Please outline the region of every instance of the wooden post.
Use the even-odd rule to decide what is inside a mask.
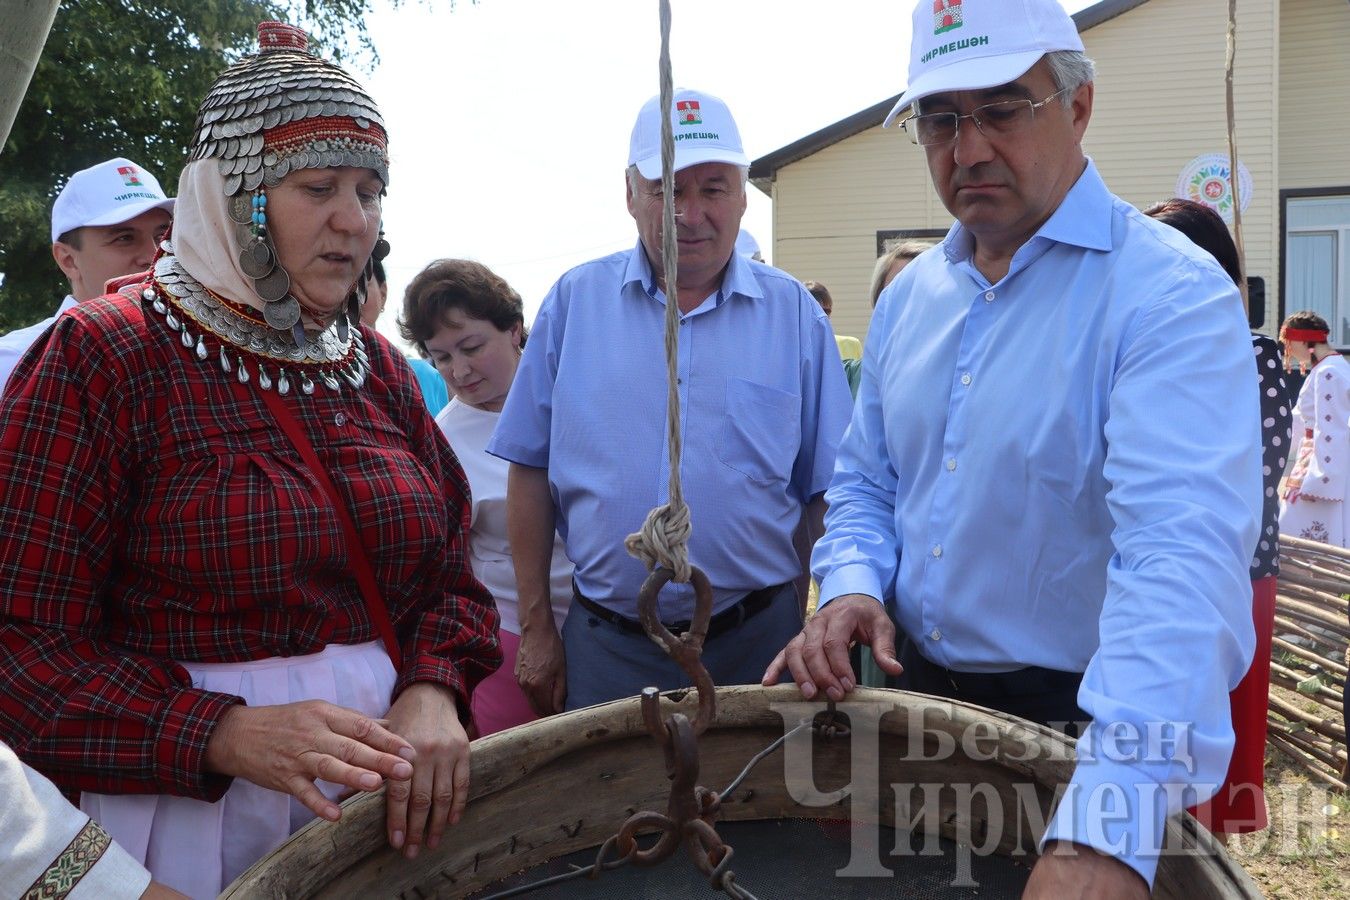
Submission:
[[[1249,312],[1249,298],[1246,274],[1245,247],[1241,215],[1241,199],[1238,172],[1239,161],[1237,156],[1234,92],[1233,84],[1237,43],[1237,0],[1229,0],[1225,74],[1225,90],[1227,129],[1229,153],[1229,180],[1233,201],[1234,240],[1237,252],[1239,273],[1238,286],[1244,307]]]
[[[12,0],[0,6],[0,153],[3,148],[46,41],[59,5],[59,0]]]

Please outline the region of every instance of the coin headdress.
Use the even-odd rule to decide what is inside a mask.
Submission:
[[[379,111],[363,87],[339,67],[309,54],[307,37],[302,30],[280,22],[262,22],[258,27],[259,52],[232,65],[215,80],[200,108],[189,150],[189,162],[214,159],[223,178],[229,216],[237,231],[240,269],[252,282],[264,304],[264,317],[270,328],[295,335],[297,346],[303,343],[300,323],[301,305],[290,292],[290,276],[281,265],[267,228],[267,188],[277,184],[290,172],[304,168],[355,167],[372,169],[388,185],[387,135]],[[365,297],[366,278],[360,278],[347,301],[346,321],[339,315],[338,326],[344,337],[349,326],[355,329]],[[390,251],[382,231],[365,274]]]

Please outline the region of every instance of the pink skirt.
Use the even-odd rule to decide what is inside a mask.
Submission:
[[[213,898],[244,871],[282,843],[292,833],[314,817],[308,809],[288,795],[236,778],[223,797],[214,803],[170,795],[112,795],[83,793],[80,807],[158,880],[193,898]],[[179,663],[190,672],[195,688],[242,696],[250,706],[276,705],[316,699],[353,709],[372,717],[383,717],[388,710],[395,679],[394,668],[381,642],[374,641],[357,645],[333,645],[316,654],[234,663]],[[328,798],[336,799],[343,787],[321,781],[315,783]]]
[[[499,632],[503,661],[501,667],[477,685],[472,695],[471,706],[474,722],[481,737],[538,719],[515,678],[514,671],[520,644],[520,636],[501,628]]]

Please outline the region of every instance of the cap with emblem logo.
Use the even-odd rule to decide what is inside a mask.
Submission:
[[[719,162],[748,167],[750,162],[743,149],[739,131],[726,104],[719,98],[700,91],[678,88],[673,92],[672,115],[675,172],[700,163]],[[636,165],[642,177],[654,180],[661,177],[661,129],[662,119],[659,96],[652,98],[642,107],[632,132],[628,164]]]
[[[1045,53],[1064,50],[1081,51],[1085,50],[1074,21],[1057,0],[920,0],[914,11],[908,87],[882,123],[887,126],[915,102],[931,94],[986,89],[1006,84],[1025,74]]]
[[[128,221],[153,208],[160,208],[172,213],[174,200],[166,197],[157,179],[142,167],[125,158],[117,157],[77,172],[69,180],[56,199],[52,210],[51,237],[54,244],[62,234],[81,227],[115,225]]]

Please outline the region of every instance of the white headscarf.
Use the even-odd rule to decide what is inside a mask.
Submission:
[[[241,271],[239,263],[241,247],[236,237],[238,226],[228,213],[228,200],[224,192],[224,179],[219,173],[217,160],[208,158],[188,163],[181,172],[172,230],[172,241],[176,255],[186,271],[209,290],[225,298],[262,310],[264,302],[257,293],[252,280]]]

